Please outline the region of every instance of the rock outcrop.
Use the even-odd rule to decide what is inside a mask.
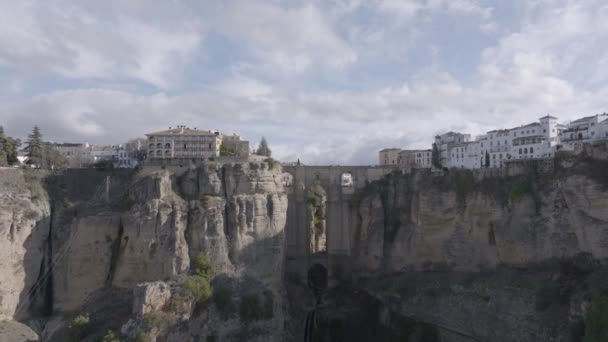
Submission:
[[[261,162],[224,164],[207,164],[197,168],[177,168],[170,170],[145,168],[136,173],[87,170],[69,170],[66,174],[42,175],[38,171],[2,170],[0,200],[0,231],[3,235],[0,265],[2,284],[0,288],[0,313],[7,318],[32,318],[37,306],[53,315],[52,323],[43,335],[46,340],[60,340],[66,336],[66,324],[75,312],[90,311],[95,301],[105,300],[104,305],[111,309],[113,300],[122,301],[127,297],[120,295],[99,296],[111,289],[135,289],[133,297],[138,304],[131,317],[142,319],[146,314],[170,310],[171,287],[179,287],[189,273],[191,259],[200,254],[208,256],[215,270],[214,288],[231,288],[230,299],[236,307],[243,297],[254,296],[269,298],[272,313],[243,324],[235,314],[229,318],[220,315],[210,302],[203,311],[197,309],[190,320],[177,322],[161,333],[169,340],[182,341],[197,340],[193,337],[218,336],[224,341],[237,340],[246,329],[256,332],[250,340],[283,341],[283,245],[287,200],[280,181],[281,167]],[[101,309],[90,312],[92,325],[102,317]],[[23,173],[39,175],[28,183]],[[120,332],[120,326],[109,327],[103,327]],[[91,336],[105,332],[91,330]],[[129,317],[125,316],[120,324],[126,324]],[[31,298],[27,304],[23,298]]]
[[[0,319],[23,318],[37,313],[45,307],[35,307],[36,301],[45,290],[45,279],[49,277],[48,269],[49,261],[48,237],[49,233],[50,207],[48,199],[42,183],[45,175],[33,172],[23,172],[14,169],[4,168],[0,170]]]

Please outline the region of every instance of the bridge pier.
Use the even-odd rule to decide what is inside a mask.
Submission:
[[[288,195],[289,203],[287,215],[286,238],[286,271],[306,282],[307,272],[313,264],[320,264],[327,268],[330,287],[336,284],[338,280],[348,278],[351,273],[352,263],[351,257],[354,247],[357,219],[351,203],[354,193],[371,182],[381,179],[396,169],[392,167],[378,166],[283,166],[284,179],[289,181],[285,184]],[[327,194],[325,213],[327,246],[324,252],[310,251],[310,239],[307,194],[315,186],[321,186]]]

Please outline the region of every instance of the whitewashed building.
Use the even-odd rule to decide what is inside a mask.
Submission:
[[[553,158],[558,150],[579,150],[583,144],[595,143],[601,141],[608,141],[608,114],[604,113],[575,120],[566,125],[558,123],[558,118],[548,115],[540,118],[535,122],[513,128],[493,130],[472,140],[470,134],[451,132],[436,136],[434,143],[438,148],[442,167],[471,169],[486,168],[499,168],[511,161],[534,159],[546,159]],[[380,165],[397,165],[406,171],[416,167],[432,167],[432,150],[417,151],[411,150],[387,149],[380,151]]]
[[[566,128],[561,131],[561,143],[566,150],[573,150],[581,147],[583,144],[592,143],[596,141],[606,139],[605,123],[608,119],[608,114],[597,114],[599,115],[584,117],[568,123]]]
[[[467,142],[471,141],[471,134],[466,134],[454,132],[449,132],[444,134],[435,136],[435,143],[439,151],[440,155],[440,162],[443,167],[452,167],[449,165],[458,165],[460,162],[450,160],[453,148]],[[461,153],[459,152],[453,151],[456,158],[456,153]]]

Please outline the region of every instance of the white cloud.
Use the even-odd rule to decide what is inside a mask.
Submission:
[[[279,68],[282,72],[295,73],[300,73],[313,66],[341,68],[355,61],[357,57],[355,52],[335,33],[319,10],[311,5],[284,8],[270,2],[259,2],[247,1],[245,2],[234,2],[227,8],[225,17],[221,18],[222,23],[218,23],[216,27],[233,40],[245,45],[258,59],[263,64],[269,64],[271,68]]]
[[[24,74],[34,74],[42,72],[56,73],[74,79],[92,78],[105,79],[118,79],[128,77],[144,81],[164,89],[168,88],[183,60],[197,48],[200,36],[191,28],[178,25],[173,29],[168,29],[114,12],[109,18],[98,18],[95,13],[65,1],[52,2],[23,1],[15,2],[4,1],[0,2],[0,21],[4,22],[0,29],[0,64],[17,69]]]

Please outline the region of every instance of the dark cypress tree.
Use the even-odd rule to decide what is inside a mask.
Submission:
[[[6,150],[8,141],[4,133],[4,130],[2,126],[0,126],[0,166],[7,166],[8,164],[8,160]]]
[[[490,155],[488,151],[486,151],[485,156],[485,167],[488,168],[490,167]]]
[[[440,169],[442,168],[441,161],[440,152],[438,148],[436,143],[433,143],[432,148],[432,163],[433,167]]]
[[[43,146],[41,130],[38,126],[34,126],[34,127],[26,142],[27,146],[26,148],[27,152],[27,163],[35,165],[38,167],[40,167],[43,160]]]
[[[262,137],[260,144],[256,152],[259,156],[260,155],[268,157],[271,157],[272,153],[272,152],[268,146],[267,142],[265,138],[266,137]]]

